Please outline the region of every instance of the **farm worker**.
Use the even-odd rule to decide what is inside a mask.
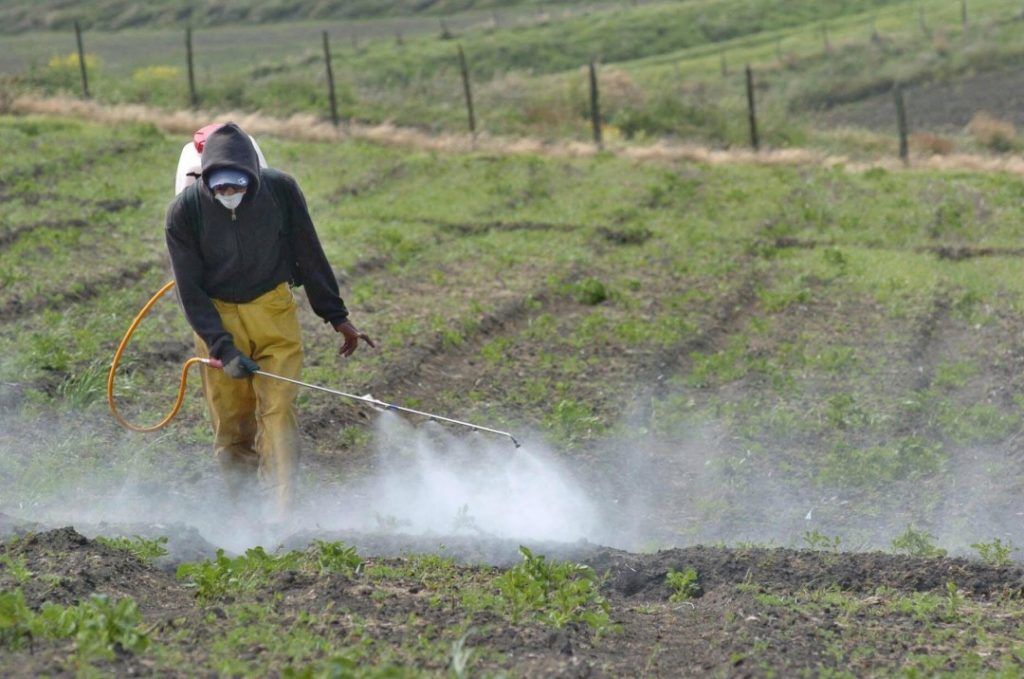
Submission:
[[[271,489],[279,518],[284,518],[293,501],[298,452],[298,437],[295,410],[296,385],[253,375],[259,369],[298,380],[302,362],[302,344],[291,284],[302,284],[313,311],[344,337],[339,354],[350,357],[361,340],[374,347],[372,340],[353,325],[313,225],[297,181],[283,172],[261,167],[251,138],[231,122],[209,133],[202,153],[201,178],[174,198],[167,211],[165,234],[181,305],[194,332],[197,354],[214,359],[213,367],[202,367],[202,383],[214,430],[215,452],[233,499],[241,501],[243,491],[258,479]]]
[[[185,144],[181,151],[175,175],[175,195],[179,194],[199,177],[201,173],[201,157],[207,136],[224,124],[222,123],[211,123],[194,132],[192,141]],[[252,142],[258,157],[260,169],[268,167],[266,160],[256,140],[250,136]]]

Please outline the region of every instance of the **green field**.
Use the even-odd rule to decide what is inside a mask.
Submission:
[[[234,2],[193,7],[201,111],[186,111],[181,15],[175,4],[1,2],[0,74],[0,675],[340,677],[731,676],[1021,676],[1024,666],[1021,488],[1024,483],[1024,191],[1016,132],[1020,2],[971,0],[965,5],[944,0],[693,0],[637,2]],[[195,372],[178,419],[156,434],[126,433],[111,418],[105,398],[110,359],[135,313],[171,277],[163,226],[179,152],[198,120],[249,120],[270,165],[296,176],[354,322],[379,344],[339,359],[338,338],[295,289],[305,346],[304,381],[514,433],[523,445],[305,389],[297,397],[303,451],[298,508],[283,522],[264,514],[260,492],[233,503],[211,455],[212,433]],[[159,301],[129,346],[115,384],[119,407],[132,422],[154,423],[171,408],[182,363],[194,353],[191,332],[173,295]],[[328,126],[320,31],[330,32],[346,134]],[[905,85],[912,118],[912,164],[897,162],[890,88]],[[72,21],[83,21],[95,106],[78,106]],[[754,67],[764,153],[749,152],[742,65]],[[597,58],[606,149],[591,144],[586,61]],[[466,136],[456,45],[470,58],[480,136]]]
[[[670,442],[720,428],[728,443],[704,473],[734,475],[736,499],[673,498],[703,509],[683,525],[672,525],[673,507],[665,506],[659,531],[705,540],[725,525],[752,525],[743,487],[772,475],[787,493],[814,489],[815,516],[831,531],[854,531],[858,540],[886,544],[888,530],[934,515],[966,472],[962,455],[985,455],[985,470],[1012,479],[1016,462],[1000,453],[1021,426],[1014,348],[1022,294],[1018,245],[1022,189],[1014,176],[984,174],[707,166],[675,162],[436,154],[357,143],[303,143],[261,139],[269,159],[299,178],[355,317],[382,341],[382,349],[341,365],[333,355],[335,338],[307,314],[307,378],[436,411],[537,430],[572,454],[616,455],[601,442],[640,433]],[[102,401],[105,364],[130,316],[167,277],[161,223],[179,140],[144,125],[117,129],[61,119],[6,118],[2,130],[5,146],[19,150],[0,175],[5,218],[0,265],[3,287],[0,377],[16,409],[60,419],[82,414],[106,423]],[[174,303],[164,301],[130,353],[124,397],[140,417],[153,419],[170,402],[177,364],[189,353],[187,329]],[[347,460],[360,460],[365,427],[349,408],[304,394],[310,432],[329,434],[308,443],[329,459],[353,441]],[[192,397],[182,423],[169,434],[181,446],[207,439],[199,401]],[[30,454],[5,456],[5,478],[45,478],[50,460]],[[969,511],[934,529],[962,547],[978,537],[980,517]],[[792,538],[808,509],[798,502],[793,515],[775,517],[779,541]],[[888,517],[883,528],[867,517],[851,523],[847,502]],[[145,453],[159,467],[165,455],[158,446]],[[915,501],[890,493],[893,484],[904,486]],[[339,418],[355,431],[320,427]],[[86,471],[93,453],[81,449]],[[65,445],[46,436],[41,446]]]
[[[271,163],[298,177],[354,317],[382,346],[343,363],[334,354],[337,340],[304,308],[308,380],[518,432],[530,453],[548,449],[596,506],[595,540],[634,549],[717,542],[739,546],[720,557],[678,550],[627,567],[603,552],[571,556],[621,573],[647,568],[663,584],[667,558],[679,574],[691,567],[732,613],[701,613],[694,623],[722,642],[697,648],[680,639],[678,653],[711,653],[704,662],[721,669],[743,657],[762,669],[860,667],[1012,669],[1019,609],[943,561],[886,561],[887,575],[837,550],[875,547],[934,558],[940,548],[1005,564],[1024,539],[1014,511],[1021,472],[1020,324],[1024,315],[1020,230],[1023,191],[1017,178],[999,174],[772,167],[489,154],[438,154],[359,142],[309,144],[266,137],[259,140]],[[290,668],[322,676],[353,663],[369,663],[385,676],[432,676],[470,658],[481,671],[566,671],[545,631],[578,620],[567,638],[588,665],[618,671],[639,661],[668,677],[681,659],[649,636],[681,610],[664,584],[637,600],[629,580],[589,581],[570,568],[548,594],[527,594],[517,570],[457,569],[446,562],[372,560],[356,577],[344,545],[222,562],[184,570],[179,584],[98,544],[47,533],[4,545],[5,643],[17,651],[32,637],[46,650],[24,668],[79,667],[215,668],[228,674]],[[105,412],[104,377],[112,350],[134,312],[167,278],[161,223],[180,140],[145,124],[113,128],[71,119],[5,116],[0,123],[6,155],[0,176],[5,231],[0,235],[0,378],[4,425],[0,432],[1,519],[125,523],[91,531],[172,536],[177,550],[196,542],[192,530],[158,520],[202,510],[217,486],[206,419],[193,386],[183,415],[161,435],[124,435]],[[300,398],[307,484],[351,489],[380,473],[375,460],[386,447],[372,411],[306,392]],[[117,392],[131,418],[152,422],[169,407],[180,362],[191,353],[188,330],[175,303],[164,300],[131,346]],[[143,603],[141,614],[55,593],[53,583],[75,583],[53,555],[75,564],[81,553],[123,578],[117,591]],[[733,628],[736,610],[789,618],[807,651],[782,653]],[[877,631],[835,642],[799,627],[811,615],[846,620],[868,614],[901,644],[882,654]],[[382,514],[374,499],[337,490],[329,502],[395,541],[415,515]],[[65,620],[104,617],[147,638],[93,635],[52,625],[42,601],[73,607]],[[755,552],[743,583],[721,563],[766,543],[818,552]],[[323,587],[352,588],[336,613],[310,614],[303,601],[326,601]],[[849,590],[811,590],[797,574],[812,558],[818,583],[845,581]],[[538,650],[537,666],[501,649],[505,633]],[[452,525],[489,526],[485,506],[465,504]],[[473,449],[492,462],[515,454],[503,442],[477,439]],[[934,574],[936,593],[912,594],[903,582],[910,572]],[[960,633],[988,635],[984,657],[956,642]],[[994,592],[1015,577],[1003,567],[982,573]],[[432,449],[442,468],[464,455],[451,443]],[[842,569],[876,574],[852,584]],[[402,629],[402,645],[381,629]]]
[[[969,79],[979,73],[1008,71],[1020,56],[1017,34],[1019,7],[1013,0],[971,1],[965,29],[959,5],[943,0],[899,1],[711,0],[702,2],[576,3],[549,5],[541,13],[530,3],[512,5],[499,14],[477,8],[445,16],[449,37],[445,40],[435,13],[340,20],[330,13],[317,20],[257,24],[207,25],[195,29],[197,91],[201,106],[207,109],[257,111],[280,117],[307,111],[326,119],[329,108],[320,32],[330,33],[340,116],[365,123],[389,122],[431,131],[465,131],[466,121],[455,43],[464,47],[473,81],[478,128],[488,134],[583,139],[590,137],[586,63],[597,59],[606,137],[611,141],[671,138],[725,146],[745,145],[748,139],[742,66],[750,63],[756,72],[762,141],[775,147],[812,146],[854,155],[878,154],[879,139],[845,132],[821,110],[886,95],[897,81],[908,87]],[[86,30],[92,95],[111,103],[146,103],[170,110],[189,105],[181,23],[176,28],[154,16],[125,31]],[[6,38],[0,65],[10,91],[48,94],[81,89],[72,31],[26,33]],[[950,137],[950,142],[914,148],[926,153],[948,146],[971,152],[1017,148],[1015,132],[994,144],[983,134],[963,134],[964,121],[951,114],[948,123],[925,126]],[[1016,119],[1013,101],[1006,98],[988,105],[997,117]],[[882,132],[891,136],[895,118],[889,112]],[[892,108],[885,97],[876,106]]]

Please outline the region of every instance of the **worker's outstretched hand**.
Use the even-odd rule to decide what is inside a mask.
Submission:
[[[371,347],[375,348],[375,344],[368,335],[359,331],[351,322],[347,320],[335,326],[336,331],[343,335],[344,341],[338,352],[342,357],[348,357],[352,355],[358,346],[360,340],[364,341]]]

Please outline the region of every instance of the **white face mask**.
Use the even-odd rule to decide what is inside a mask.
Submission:
[[[232,195],[215,194],[216,199],[229,210],[233,210],[239,206],[244,196],[244,192],[238,192]]]

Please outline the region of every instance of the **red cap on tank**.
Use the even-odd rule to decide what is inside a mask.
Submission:
[[[198,153],[202,154],[207,137],[219,128],[223,126],[223,123],[214,123],[203,127],[196,131],[193,136],[193,143]]]

